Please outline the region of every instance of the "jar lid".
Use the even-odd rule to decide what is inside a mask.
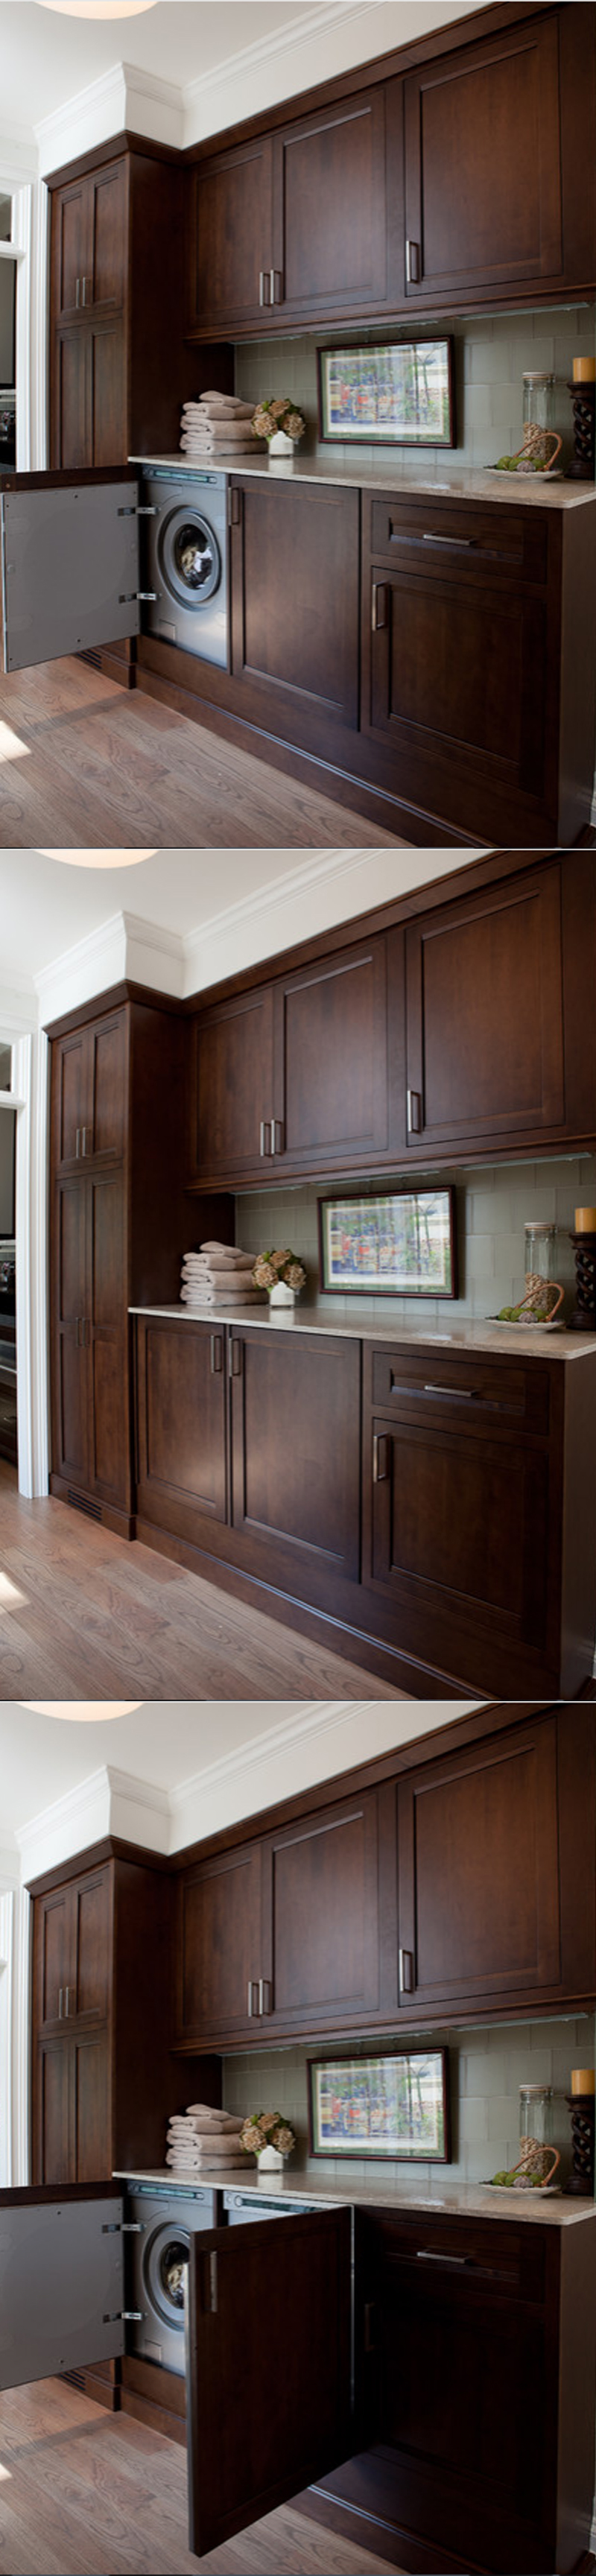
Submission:
[[[523,373],[523,381],[536,384],[541,383],[545,384],[557,381],[556,380],[551,370],[539,370],[533,371],[525,370]]]
[[[553,2094],[553,2087],[549,2085],[539,2084],[522,2084],[520,2087],[520,2096],[536,2098],[540,2097],[551,2099]]]
[[[556,1232],[556,1226],[554,1220],[536,1220],[532,1219],[524,1221],[524,1231],[531,1232],[537,1235],[544,1235]]]

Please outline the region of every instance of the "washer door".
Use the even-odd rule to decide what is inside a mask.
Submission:
[[[222,566],[220,551],[213,529],[197,508],[191,505],[186,507],[177,506],[168,514],[157,534],[157,555],[160,574],[168,594],[187,609],[199,609],[213,597],[221,582]]]
[[[171,2219],[161,2223],[151,2231],[142,2254],[143,2287],[151,2312],[169,2327],[182,2331],[184,2306],[183,2277],[189,2258],[189,2231]]]

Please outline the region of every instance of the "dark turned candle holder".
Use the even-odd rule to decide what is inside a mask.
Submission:
[[[596,383],[567,383],[573,409],[575,454],[571,464],[567,470],[567,479],[594,480],[595,464]]]
[[[571,2116],[573,2163],[573,2170],[566,2191],[573,2196],[594,2197],[596,2105],[594,2095],[566,2097]]]
[[[588,1331],[596,1334],[596,1233],[583,1232],[579,1233],[571,1232],[570,1239],[574,1247],[576,1270],[576,1307],[571,1319],[571,1329]]]

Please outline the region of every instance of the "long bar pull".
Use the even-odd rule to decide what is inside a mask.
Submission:
[[[63,1994],[64,1990],[61,1986],[59,1990],[58,2009],[58,2017],[61,2021],[63,2017]]]
[[[65,2017],[69,2018],[69,2007],[70,1989],[67,1984],[65,1991],[66,2000],[65,2011]]]
[[[270,291],[270,280],[271,272],[266,272],[262,269],[259,273],[259,304],[261,307],[268,306],[271,300]]]
[[[271,1135],[270,1122],[263,1120],[260,1123],[260,1153],[261,1159],[271,1154]]]
[[[383,583],[373,583],[372,592],[371,622],[372,632],[375,633],[385,628],[388,622],[387,615],[387,585]]]
[[[422,1125],[421,1108],[421,1095],[409,1087],[407,1094],[408,1133],[420,1133]]]
[[[85,1159],[87,1152],[87,1127],[83,1125],[82,1132],[82,1155]]]
[[[366,2302],[364,2309],[364,2348],[365,2354],[375,2352],[376,2346],[373,2323],[375,2316],[375,2302]]]
[[[231,1379],[238,1378],[242,1375],[242,1342],[238,1339],[231,1337],[229,1347],[229,1375]]]
[[[270,301],[272,305],[281,304],[282,296],[281,292],[282,284],[282,280],[281,273],[273,268],[269,270],[270,290]]]
[[[477,1391],[473,1389],[448,1386],[442,1386],[429,1382],[424,1385],[424,1393],[449,1399],[479,1401]]]
[[[261,1978],[259,1982],[258,1990],[259,1994],[259,2013],[260,2017],[266,2017],[270,2015],[272,2009],[271,1996],[271,1987],[269,1981]]]
[[[259,2017],[261,2008],[259,2001],[259,1987],[257,1981],[253,1981],[248,1979],[247,2006],[247,2012],[248,2018],[252,2018]],[[256,2005],[254,1999],[256,1994],[257,2000]]]
[[[424,2261],[432,2264],[461,2269],[467,2268],[471,2269],[475,2268],[473,2258],[469,2256],[456,2256],[445,2253],[416,2249],[416,2259]]]
[[[76,1130],[75,1155],[76,1159],[80,1158],[80,1154],[81,1148],[80,1144],[81,1134],[81,1130],[78,1126]]]
[[[83,276],[82,283],[82,304],[85,309],[87,300],[86,295],[86,289],[87,281],[86,276]]]
[[[405,1948],[401,1948],[399,1954],[400,1990],[402,1994],[409,1994],[413,1992],[414,1981],[413,1974],[413,1954]]]
[[[387,1455],[388,1443],[387,1434],[375,1434],[373,1438],[373,1483],[377,1484],[388,1479],[388,1468]]]
[[[77,276],[76,283],[75,305],[77,310],[80,308],[80,278]]]
[[[476,545],[476,537],[449,536],[432,532],[423,532],[422,541],[443,547],[472,548]]]
[[[406,281],[408,285],[419,283],[419,244],[409,237],[406,241]]]
[[[283,1152],[283,1126],[281,1121],[274,1119],[271,1123],[270,1131],[272,1140],[270,1151],[274,1157]]]
[[[223,1367],[223,1342],[221,1334],[211,1334],[210,1339],[210,1362],[212,1374],[221,1374]]]

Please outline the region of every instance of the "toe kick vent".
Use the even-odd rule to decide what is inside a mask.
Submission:
[[[82,1496],[72,1489],[68,1489],[67,1499],[70,1506],[96,1521],[101,1522],[102,1513],[101,1504],[89,1498]]]

